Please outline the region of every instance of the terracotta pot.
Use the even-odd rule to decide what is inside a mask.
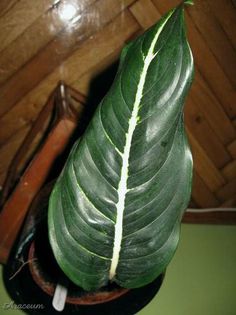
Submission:
[[[64,310],[60,314],[102,315],[131,315],[135,314],[142,309],[145,305],[149,303],[159,290],[163,280],[163,275],[159,276],[155,281],[139,289],[125,289],[113,284],[111,284],[95,292],[87,292],[75,285],[66,277],[58,266],[54,257],[48,240],[47,221],[47,212],[48,198],[52,185],[50,185],[40,193],[37,199],[33,204],[22,231],[18,244],[14,247],[4,271],[4,279],[6,287],[16,304],[23,304],[40,305],[42,307],[25,310],[29,314],[59,314],[56,310],[52,306],[52,298],[58,281],[67,283],[68,293]]]

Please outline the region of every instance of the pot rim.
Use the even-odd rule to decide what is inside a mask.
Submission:
[[[111,291],[107,290],[105,291],[87,292],[82,289],[85,294],[79,297],[70,296],[70,292],[69,291],[66,299],[66,303],[74,304],[79,305],[94,305],[109,302],[118,298],[130,291],[130,289],[120,287],[116,287]],[[33,279],[36,284],[48,295],[53,296],[56,287],[56,283],[48,281],[44,276],[44,272],[41,267],[38,261],[36,249],[34,239],[29,247],[28,260],[29,269]]]

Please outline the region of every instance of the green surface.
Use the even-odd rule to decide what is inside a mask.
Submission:
[[[183,225],[180,244],[175,256],[168,268],[164,283],[159,293],[149,305],[138,314],[141,315],[236,315],[236,226],[213,226]],[[22,314],[22,312],[15,310],[4,310],[2,307],[4,303],[11,302],[5,291],[1,280],[0,291],[0,315],[13,315]]]

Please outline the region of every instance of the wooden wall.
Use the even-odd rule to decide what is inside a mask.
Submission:
[[[157,21],[161,15],[179,2],[174,0],[35,0],[0,0],[0,174],[0,185],[2,185],[10,162],[52,90],[60,78],[86,96],[91,79],[101,72],[117,59],[123,45]],[[194,181],[192,197],[193,205],[200,207],[217,207],[222,205],[231,206],[236,205],[236,83],[236,9],[231,0],[195,0],[195,6],[186,6],[186,17],[189,41],[192,48],[196,66],[195,80],[186,103],[185,120],[194,158]]]

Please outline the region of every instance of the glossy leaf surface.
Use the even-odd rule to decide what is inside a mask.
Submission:
[[[101,103],[82,138],[74,145],[64,169],[55,186],[50,199],[49,212],[49,233],[50,241],[55,257],[63,271],[73,282],[87,290],[93,290],[105,285],[111,280],[124,287],[132,288],[142,286],[152,281],[164,270],[174,254],[178,242],[181,217],[188,204],[191,190],[192,160],[185,134],[183,122],[183,104],[191,82],[193,69],[192,56],[186,38],[182,5],[167,14],[159,22],[130,44],[123,50],[117,75],[110,90]]]

